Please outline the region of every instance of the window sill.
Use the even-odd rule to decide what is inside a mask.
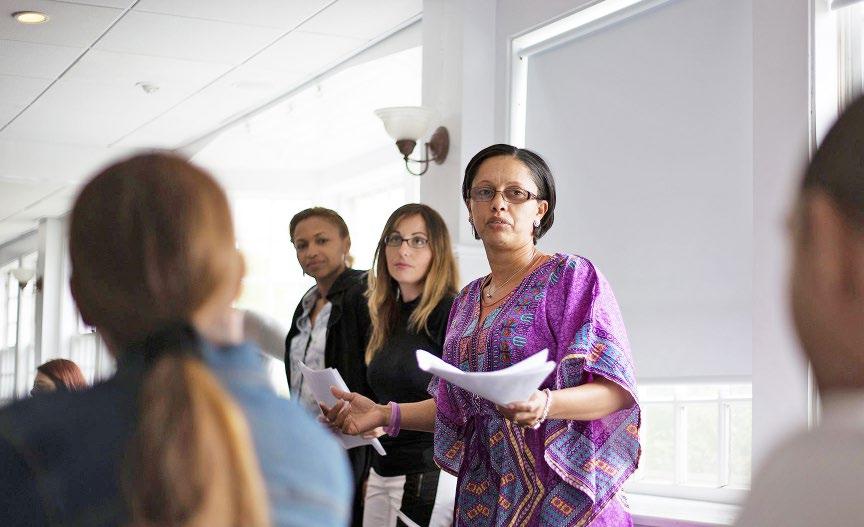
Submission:
[[[716,527],[733,525],[739,511],[740,506],[727,504],[629,493],[626,496],[635,525],[641,527]]]

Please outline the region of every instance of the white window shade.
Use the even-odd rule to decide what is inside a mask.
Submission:
[[[527,147],[538,151],[551,164],[558,188],[555,225],[539,245],[547,251],[575,252],[591,259],[609,280],[621,305],[640,379],[749,376],[751,371],[752,331],[753,178],[752,165],[752,19],[750,2],[743,0],[686,0],[667,4],[529,57],[525,139]]]
[[[855,4],[860,3],[864,0],[829,0],[831,10],[835,10]]]

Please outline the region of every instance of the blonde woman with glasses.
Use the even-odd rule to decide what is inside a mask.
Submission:
[[[385,404],[391,401],[417,402],[429,399],[428,388],[431,376],[418,368],[414,351],[421,348],[441,357],[448,316],[457,288],[457,273],[447,228],[441,216],[430,207],[420,204],[407,204],[395,210],[386,223],[378,244],[370,277],[368,293],[372,330],[366,350],[367,379],[378,403]],[[364,526],[389,527],[403,524],[397,517],[397,510],[420,525],[440,526],[451,525],[455,491],[455,478],[439,470],[433,459],[433,434],[429,432],[387,429],[389,434],[380,438],[388,456],[374,454],[365,499]]]

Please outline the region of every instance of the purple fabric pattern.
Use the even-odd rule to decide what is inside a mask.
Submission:
[[[640,412],[638,404],[594,421],[547,420],[538,430],[523,429],[502,418],[492,403],[436,377],[430,385],[430,393],[436,398],[435,459],[441,468],[459,477],[455,521],[456,527],[632,525],[629,515],[615,495],[638,464]],[[540,387],[554,390],[581,385],[600,375],[625,388],[636,400],[634,371],[628,340],[615,298],[607,282],[587,259],[558,253],[525,278],[507,301],[480,322],[481,279],[476,280],[464,288],[453,304],[443,354],[444,360],[464,371],[492,371],[502,369],[546,348],[557,366]]]

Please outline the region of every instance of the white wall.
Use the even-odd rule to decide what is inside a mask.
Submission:
[[[811,87],[809,62],[811,21],[810,12],[811,0],[753,0],[754,81],[753,85],[754,127],[754,256],[753,423],[754,467],[758,466],[771,447],[792,430],[807,425],[809,405],[806,363],[798,352],[787,308],[788,248],[784,222],[800,178],[801,171],[807,159],[811,135],[810,120]]]
[[[439,124],[448,127],[451,144],[447,160],[440,166],[433,164],[422,178],[420,192],[421,200],[441,213],[447,223],[458,259],[461,282],[464,284],[488,272],[488,266],[479,241],[473,238],[467,219],[467,211],[461,200],[461,185],[464,168],[472,156],[480,149],[493,143],[495,87],[495,62],[489,59],[494,56],[496,4],[494,0],[474,0],[467,2],[448,0],[425,0],[424,4],[423,27],[423,104],[436,110],[440,119]]]

